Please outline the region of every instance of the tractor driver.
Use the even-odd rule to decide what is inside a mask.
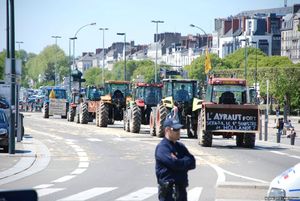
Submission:
[[[155,92],[153,88],[150,88],[149,92],[147,93],[146,100],[146,104],[154,104],[155,106],[156,102],[156,96]]]
[[[176,100],[179,101],[188,101],[189,99],[189,95],[187,90],[185,90],[185,85],[182,84],[181,87],[181,89],[176,92]]]

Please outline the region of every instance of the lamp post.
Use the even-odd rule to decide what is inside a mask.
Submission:
[[[117,33],[117,35],[121,35],[124,36],[124,49],[123,53],[124,61],[124,79],[126,82],[126,33]]]
[[[99,30],[102,30],[103,34],[103,46],[102,50],[103,54],[102,63],[103,61],[102,66],[102,83],[104,87],[104,72],[105,58],[105,48],[104,50],[105,46],[104,39],[105,39],[105,35],[104,35],[106,30],[108,30],[108,28],[99,28]]]
[[[62,37],[60,36],[53,36],[51,37],[55,39],[55,46],[56,50],[55,57],[55,67],[54,65],[55,71],[55,87],[57,85],[59,80],[58,80],[57,65],[57,49],[58,51],[57,44],[57,39]]]
[[[71,82],[72,77],[71,74],[72,69],[71,66],[72,60],[71,56],[72,58],[71,53],[71,42],[72,40],[76,40],[76,39],[75,37],[71,37],[70,39],[69,37],[69,89],[70,95],[72,91]]]
[[[75,40],[77,39],[77,35],[79,31],[83,29],[84,27],[96,25],[96,23],[91,23],[87,24],[81,27],[76,31],[74,36],[72,40],[73,40],[73,69],[76,65],[75,64]]]
[[[250,41],[246,38],[239,41],[244,41],[245,43],[245,61],[244,76],[245,80],[247,80],[247,46],[249,42]]]
[[[207,33],[200,27],[193,24],[190,24],[191,27],[196,28],[202,31],[205,35],[207,39],[207,48],[209,48],[209,39]]]
[[[164,23],[164,21],[157,20],[153,20],[150,22],[155,23],[156,23],[156,32],[155,39],[156,47],[155,62],[155,83],[157,83],[157,65],[158,49],[158,24],[160,23]]]
[[[255,59],[255,85],[256,99],[256,104],[257,102],[257,54],[258,46],[258,42],[254,41],[251,42],[252,44],[256,44]]]
[[[22,41],[16,41],[16,42],[18,45],[19,51],[19,55],[20,53],[21,47],[20,49],[21,44],[25,43]]]

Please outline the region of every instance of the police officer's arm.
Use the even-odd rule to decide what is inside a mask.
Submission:
[[[159,146],[156,150],[156,160],[157,160],[167,167],[174,170],[187,170],[194,169],[195,167],[195,160],[193,156],[191,154],[187,155],[180,159],[172,157],[172,153],[168,148],[163,146]]]

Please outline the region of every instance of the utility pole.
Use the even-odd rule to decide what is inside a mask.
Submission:
[[[105,46],[104,42],[105,36],[106,35],[104,35],[106,30],[108,30],[108,28],[100,28],[98,29],[103,31],[103,39],[102,37],[103,41],[103,46],[102,50],[103,54],[102,63],[103,61],[102,66],[102,82],[104,88],[104,72],[105,58],[105,48],[104,50]]]
[[[157,20],[153,20],[150,22],[155,23],[156,23],[156,28],[155,43],[156,47],[155,62],[155,83],[157,83],[157,67],[158,51],[158,24],[160,23],[164,23],[164,21]]]
[[[58,51],[57,44],[57,39],[62,37],[60,36],[52,36],[52,38],[55,38],[55,46],[56,50],[55,57],[55,87],[57,85],[59,81],[58,77],[57,66],[57,49]]]

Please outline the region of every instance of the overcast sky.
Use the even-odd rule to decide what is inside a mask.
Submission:
[[[69,51],[69,38],[74,36],[76,31],[81,27],[89,23],[96,22],[96,26],[88,26],[79,31],[76,42],[76,56],[85,51],[94,52],[96,48],[102,47],[102,31],[98,31],[100,27],[107,27],[110,29],[105,32],[105,47],[110,46],[113,42],[124,41],[123,36],[117,36],[116,32],[125,32],[127,36],[127,41],[134,40],[136,44],[150,44],[153,40],[153,35],[156,30],[155,24],[151,23],[151,20],[162,20],[166,23],[159,24],[159,32],[179,32],[183,35],[201,33],[188,25],[192,23],[204,29],[207,33],[211,33],[214,29],[214,19],[226,17],[237,14],[242,11],[259,9],[283,7],[285,0],[175,0],[70,0],[15,0],[15,17],[16,41],[24,41],[20,48],[30,52],[39,53],[48,45],[54,44],[56,40],[50,37],[56,35],[63,37],[58,40],[58,44],[68,55]],[[6,48],[6,0],[0,0],[0,51]],[[288,0],[288,7],[296,3],[300,4],[300,0]]]

